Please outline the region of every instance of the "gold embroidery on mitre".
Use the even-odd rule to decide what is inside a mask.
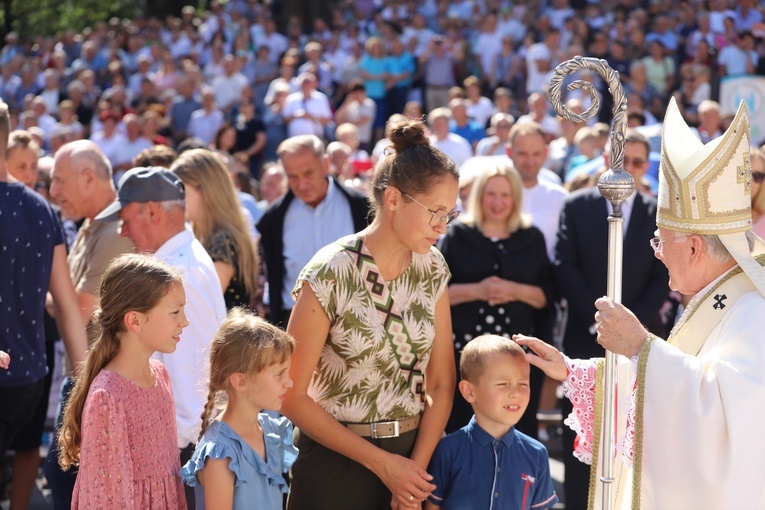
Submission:
[[[657,225],[673,230],[690,233],[719,234],[746,231],[751,227],[751,207],[750,202],[751,168],[749,160],[749,125],[745,108],[742,104],[729,128],[722,136],[716,148],[685,179],[681,180],[666,151],[666,137],[662,138],[661,168],[666,190],[660,186],[659,203],[657,214]]]
[[[737,168],[737,179],[738,177],[737,183],[741,184],[743,182],[745,186],[745,193],[748,197],[751,197],[751,172],[750,153],[744,153],[744,163]]]

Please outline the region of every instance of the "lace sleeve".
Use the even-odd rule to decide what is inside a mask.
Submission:
[[[573,411],[563,422],[578,434],[574,446],[574,457],[587,464],[592,464],[592,451],[595,415],[595,387],[596,381],[597,359],[581,360],[572,360],[566,357],[566,363],[569,374],[563,385],[564,394],[571,402],[573,406]]]

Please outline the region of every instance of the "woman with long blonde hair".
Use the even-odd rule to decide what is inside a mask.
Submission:
[[[195,236],[203,245],[213,259],[220,281],[227,309],[239,306],[250,307],[257,290],[258,272],[258,257],[254,242],[250,235],[246,220],[228,171],[220,156],[206,149],[194,149],[181,154],[170,168],[184,183],[186,190],[186,215],[192,226]]]

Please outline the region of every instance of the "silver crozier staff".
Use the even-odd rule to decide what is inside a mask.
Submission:
[[[561,98],[561,88],[565,77],[574,72],[585,69],[595,72],[604,79],[614,100],[610,150],[610,160],[612,167],[599,178],[598,187],[601,194],[611,203],[613,211],[608,217],[609,231],[607,297],[617,303],[621,303],[622,295],[623,225],[624,219],[621,212],[621,203],[632,194],[634,187],[633,179],[623,168],[624,153],[627,124],[627,102],[617,73],[602,59],[578,56],[557,66],[551,80],[549,92],[551,102],[558,116],[577,122],[584,122],[596,114],[600,105],[600,96],[591,83],[578,80],[568,85],[569,90],[581,88],[589,92],[592,101],[590,107],[580,115],[573,114],[565,106]],[[603,461],[601,468],[600,481],[602,485],[602,509],[612,509],[613,460],[615,453],[615,443],[614,432],[617,420],[615,405],[617,393],[617,355],[606,350],[605,365],[605,377],[602,418]],[[596,437],[601,431],[595,430]]]

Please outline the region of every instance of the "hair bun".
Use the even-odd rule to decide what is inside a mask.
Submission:
[[[408,147],[418,145],[429,145],[429,140],[426,134],[426,128],[421,120],[407,119],[398,122],[389,126],[387,130],[387,136],[396,152],[400,152]]]

